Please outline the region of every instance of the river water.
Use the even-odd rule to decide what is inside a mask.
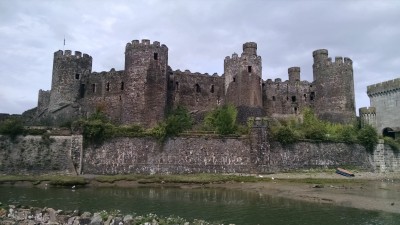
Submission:
[[[190,189],[154,187],[124,188],[81,188],[74,190],[67,188],[50,188],[0,187],[0,201],[3,205],[16,204],[43,207],[51,207],[56,209],[71,210],[78,209],[82,211],[119,210],[124,214],[133,213],[140,215],[152,213],[162,216],[176,215],[188,220],[199,219],[227,224],[232,223],[239,225],[284,225],[315,225],[319,224],[330,225],[396,225],[400,224],[400,214],[361,210],[352,208],[341,207],[325,204],[311,203],[263,195],[255,193],[236,190],[201,188]]]

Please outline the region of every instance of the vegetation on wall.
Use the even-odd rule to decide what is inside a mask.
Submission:
[[[0,134],[10,136],[13,140],[16,136],[24,134],[25,130],[23,126],[23,121],[17,118],[10,118],[5,120],[0,123]]]
[[[226,105],[224,105],[215,109],[207,114],[204,121],[205,129],[215,131],[219,134],[223,135],[234,134],[238,127],[236,123],[237,113],[238,113],[236,107],[230,104]]]
[[[336,142],[355,143],[361,144],[369,151],[373,151],[374,148],[378,141],[377,131],[371,126],[367,125],[361,128],[356,124],[350,125],[336,124],[320,120],[316,117],[311,109],[304,109],[302,116],[302,120],[298,118],[293,118],[277,121],[271,124],[270,130],[272,139],[278,141],[283,144],[290,144],[300,140],[308,139],[308,140]]]
[[[400,140],[395,140],[390,137],[384,137],[383,140],[384,138],[384,143],[390,146],[393,151],[397,153],[400,152]]]

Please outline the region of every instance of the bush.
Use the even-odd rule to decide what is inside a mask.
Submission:
[[[384,143],[390,146],[393,151],[397,153],[398,152],[400,151],[400,140],[397,140],[397,141],[389,137],[384,137],[383,140],[384,138]]]
[[[167,117],[165,124],[165,132],[167,136],[175,136],[182,132],[191,128],[192,126],[193,121],[187,109],[181,106],[178,106],[177,108],[170,113]]]
[[[24,131],[23,123],[20,119],[14,118],[11,118],[7,119],[0,124],[0,134],[7,135],[14,139],[16,136],[24,134],[25,129]]]
[[[295,130],[288,126],[280,126],[280,127],[273,131],[273,136],[276,140],[285,145],[287,144],[291,144],[297,141]]]
[[[357,137],[359,143],[365,147],[367,151],[372,152],[374,152],[373,151],[375,147],[378,142],[378,137],[376,129],[370,125],[365,125],[364,127],[359,130]]]
[[[222,135],[234,134],[237,128],[236,122],[237,114],[237,109],[232,105],[226,105],[222,106],[215,109],[209,113],[207,115],[205,119],[205,127],[214,131]]]

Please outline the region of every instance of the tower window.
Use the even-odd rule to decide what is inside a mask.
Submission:
[[[292,102],[296,102],[296,96],[292,96],[292,98],[291,96]]]
[[[80,74],[78,73],[75,74],[75,79],[79,80],[80,78]]]
[[[252,66],[248,66],[248,67],[247,69],[250,74],[252,71]]]
[[[234,76],[233,81],[234,82],[236,82],[236,78]]]
[[[174,83],[176,84],[176,90],[179,90],[179,82]]]
[[[310,95],[310,100],[313,101],[315,97],[315,92],[311,92]]]
[[[80,98],[83,98],[85,93],[85,84],[80,84],[80,87],[79,92]]]
[[[201,91],[200,85],[198,84],[195,85],[196,91],[198,93],[202,92]]]
[[[124,82],[121,82],[121,86],[120,89],[123,90],[124,90]]]
[[[92,84],[92,92],[95,93],[96,91],[96,84]]]
[[[275,101],[276,101],[276,97],[274,96],[272,96],[272,100]]]
[[[214,85],[211,85],[211,89],[210,92],[213,93],[214,93]]]
[[[158,60],[158,53],[154,53],[153,58],[154,56],[154,60]]]
[[[109,91],[110,89],[110,84],[111,83],[107,82],[106,87],[106,91]]]

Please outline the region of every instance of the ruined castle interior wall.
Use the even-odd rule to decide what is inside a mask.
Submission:
[[[99,110],[105,113],[112,121],[116,123],[120,123],[121,112],[123,105],[125,84],[124,79],[124,71],[116,71],[113,69],[108,72],[93,73],[82,81],[81,86],[79,91],[80,95],[79,97],[82,109],[82,116],[89,116]]]
[[[174,71],[170,77],[169,84],[169,92],[171,93],[172,103],[174,107],[181,105],[186,107],[189,111],[193,113],[206,111],[210,111],[220,105],[224,104],[224,78],[216,74],[212,75],[196,73],[191,73],[189,70],[182,72],[178,70]]]
[[[264,108],[268,116],[272,116],[275,117],[281,115],[288,115],[286,114],[296,115],[300,114],[305,107],[309,107],[313,104],[314,100],[313,94],[310,88],[311,84],[307,81],[296,81],[292,82],[287,80],[283,82],[279,79],[275,79],[275,81],[269,80],[263,83],[263,96]]]
[[[352,61],[348,58],[336,57],[334,63],[328,56],[328,51],[324,49],[313,51],[314,60],[313,69],[314,82],[316,86],[315,101],[315,112],[319,118],[333,122],[345,123],[349,123],[355,119],[355,108],[354,85]]]
[[[382,134],[384,128],[400,128],[400,78],[388,81],[369,86],[368,85],[367,92],[370,98],[370,105],[376,109],[376,127],[379,134]]]

